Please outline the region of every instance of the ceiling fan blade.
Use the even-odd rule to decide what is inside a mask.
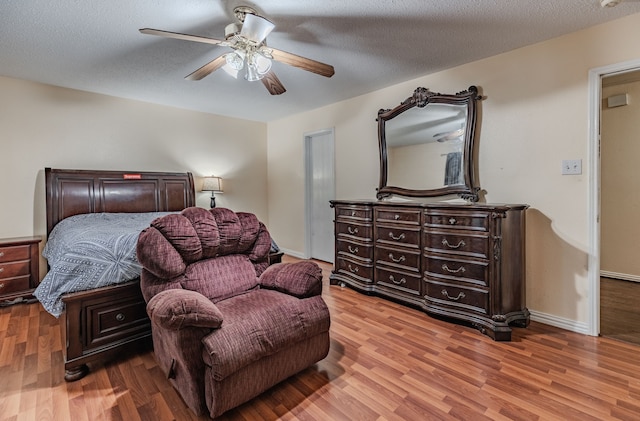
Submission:
[[[279,95],[287,91],[282,84],[273,71],[269,71],[261,80],[263,84],[267,89],[271,95]]]
[[[153,35],[184,40],[210,44],[217,45],[227,45],[226,41],[216,39],[207,37],[185,34],[167,31],[149,28],[143,28],[138,30],[144,34]]]
[[[221,67],[226,64],[225,56],[220,56],[216,58],[185,77],[185,79],[195,81],[202,79]]]
[[[317,61],[280,50],[267,47],[271,50],[271,55],[274,60],[293,66],[327,77],[333,76],[335,72],[333,66]]]
[[[241,29],[240,35],[258,44],[262,43],[275,27],[273,23],[264,18],[249,13],[245,15],[244,22]]]

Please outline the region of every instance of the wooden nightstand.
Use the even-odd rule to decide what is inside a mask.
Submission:
[[[0,301],[11,300],[18,298],[23,298],[30,297],[33,291],[39,283],[39,244],[41,241],[41,237],[35,236],[33,237],[25,237],[0,239]]]
[[[269,255],[269,262],[270,266],[272,264],[281,263],[284,252],[278,251],[280,252],[271,252]]]

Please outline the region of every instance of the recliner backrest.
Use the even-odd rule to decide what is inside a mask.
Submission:
[[[241,212],[237,213],[225,208],[208,209],[192,207],[184,210],[180,213],[167,215],[153,221],[150,227],[142,231],[138,240],[137,250],[138,260],[143,267],[141,278],[141,287],[146,301],[162,290],[180,288],[198,291],[214,301],[214,302],[256,287],[258,278],[268,265],[268,257],[271,241],[269,234],[265,227],[254,214]]]

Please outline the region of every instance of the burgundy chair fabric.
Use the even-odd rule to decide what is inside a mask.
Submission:
[[[324,358],[328,354],[330,317],[328,309],[322,298],[322,274],[320,268],[311,261],[269,266],[268,261],[271,239],[266,227],[253,214],[236,212],[222,208],[207,209],[191,207],[181,212],[156,219],[139,236],[137,249],[138,259],[143,267],[140,284],[152,325],[154,351],[159,364],[189,407],[198,415],[206,413],[215,418],[226,411],[251,399],[279,382]]]

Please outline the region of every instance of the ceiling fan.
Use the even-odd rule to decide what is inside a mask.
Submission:
[[[280,95],[286,91],[282,83],[271,69],[271,60],[273,60],[327,77],[333,76],[334,72],[333,66],[307,58],[270,47],[266,46],[266,38],[275,27],[273,23],[258,15],[253,8],[245,6],[239,6],[234,9],[234,14],[240,24],[232,23],[225,28],[225,39],[221,40],[213,38],[179,33],[149,28],[140,29],[140,33],[228,47],[233,50],[218,57],[186,76],[187,80],[200,80],[220,68],[237,78],[239,72],[244,69],[244,78],[249,81],[261,80],[271,95]]]

